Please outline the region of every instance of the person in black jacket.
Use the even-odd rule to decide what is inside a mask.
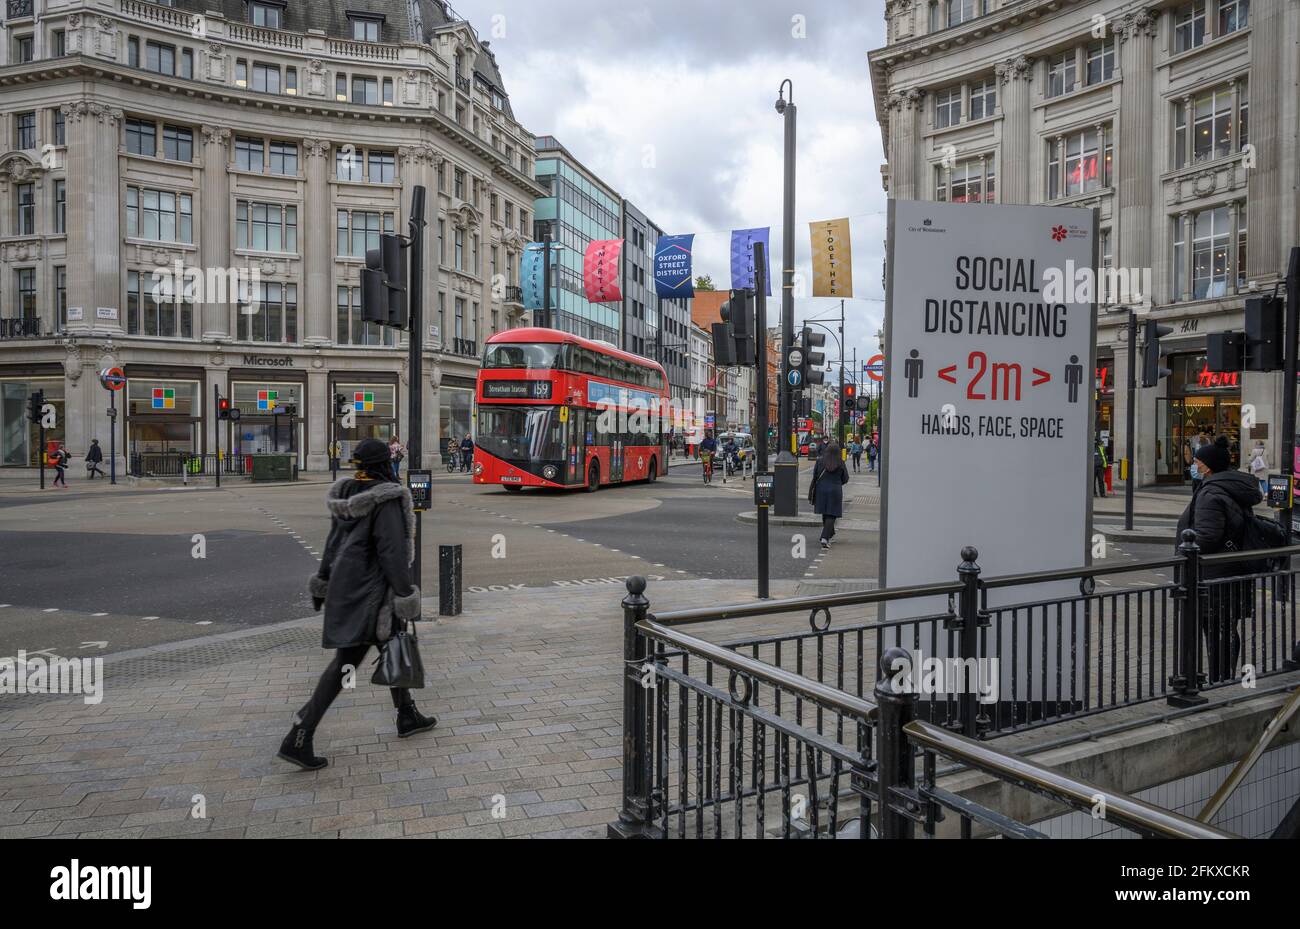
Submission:
[[[835,520],[843,516],[843,485],[849,481],[848,470],[844,465],[840,447],[836,442],[830,441],[823,446],[814,468],[809,494],[815,512],[824,518],[820,541],[822,549],[828,549],[835,534]]]
[[[1242,550],[1247,519],[1252,517],[1252,508],[1262,500],[1258,482],[1249,474],[1232,468],[1229,441],[1224,437],[1197,446],[1193,465],[1200,475],[1191,500],[1178,521],[1176,538],[1180,541],[1185,530],[1193,529],[1201,555]],[[1209,587],[1201,605],[1201,627],[1206,640],[1209,678],[1212,683],[1234,678],[1241,642],[1238,623],[1251,614],[1254,597],[1253,580],[1241,580]],[[1251,573],[1255,569],[1247,561],[1221,565],[1202,565],[1202,580],[1229,578]]]
[[[99,467],[103,460],[103,453],[97,439],[93,439],[85,458],[87,465],[89,479],[93,480],[96,474],[102,477],[106,477],[105,473]]]
[[[277,756],[308,770],[323,768],[329,761],[314,754],[312,742],[317,725],[341,689],[346,673],[358,674],[370,647],[384,644],[403,623],[419,618],[421,591],[412,583],[410,567],[415,556],[414,513],[410,491],[394,480],[389,448],[379,439],[366,439],[356,447],[352,460],[358,468],[354,477],[341,479],[330,488],[326,504],[333,518],[319,570],[309,578],[309,591],[317,610],[324,606],[323,648],[336,649],[335,657],[321,677],[310,700],[295,715],[293,727],[281,745]],[[392,697],[397,714],[397,734],[402,738],[434,728],[437,719],[420,715],[408,689],[393,688]]]
[[[460,445],[461,453],[461,471],[465,472],[470,470],[473,462],[475,445],[469,433],[467,433],[464,437]]]

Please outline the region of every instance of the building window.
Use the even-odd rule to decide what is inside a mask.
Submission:
[[[962,90],[959,86],[936,93],[935,98],[935,128],[939,129],[956,125],[961,122],[962,105]]]
[[[35,110],[16,114],[15,119],[15,148],[19,150],[36,149],[36,115]]]
[[[236,247],[260,251],[297,253],[298,244],[297,207],[240,200],[237,204],[236,215]]]
[[[51,57],[62,57],[66,55],[66,32],[62,29],[58,29],[51,32]]]
[[[943,167],[937,167],[936,199],[942,202],[961,203],[994,202],[995,196],[995,179],[993,158],[974,158],[959,163],[950,169]]]
[[[439,218],[438,223],[438,260],[440,266],[446,266],[445,229],[445,220]]]
[[[175,126],[163,125],[163,146],[164,158],[168,160],[187,162],[193,162],[193,135],[192,130]]]
[[[127,237],[156,241],[178,242],[192,244],[192,195],[128,186],[127,191]]]
[[[374,212],[337,210],[337,256],[364,259],[367,250],[379,248],[380,234],[394,232],[394,214],[390,212]]]
[[[236,137],[235,151],[236,169],[258,173],[263,173],[265,156],[265,140],[245,137]]]
[[[193,75],[193,53],[191,49],[185,48],[181,50],[181,65],[180,76],[185,79],[192,79]]]
[[[242,88],[248,86],[248,79],[247,62],[242,58],[235,61],[235,85]]]
[[[61,109],[56,109],[54,112],[53,122],[54,130],[54,144],[58,146],[66,146],[66,122],[65,115]]]
[[[364,104],[375,105],[379,103],[379,88],[378,79],[371,77],[353,76],[351,80],[351,102],[357,104]]]
[[[18,309],[20,318],[31,319],[36,318],[36,272],[34,268],[16,270]]]
[[[1075,88],[1077,80],[1076,59],[1076,52],[1071,49],[1049,58],[1047,97],[1054,97],[1059,96],[1072,92]]]
[[[298,176],[298,150],[295,142],[271,141],[269,147],[269,169],[272,174],[291,176]]]
[[[67,326],[67,287],[66,266],[55,266],[54,271],[55,293],[55,310],[57,326],[61,330],[65,330]]]
[[[252,25],[268,28],[279,29],[283,28],[283,15],[284,11],[281,7],[264,3],[255,3],[249,3],[249,21]]]
[[[1239,203],[1238,222],[1237,290],[1244,290],[1247,286],[1247,202],[1243,200]]]
[[[454,171],[454,179],[453,192],[455,197],[460,200],[465,200],[465,186],[466,174],[463,169],[457,168]]]
[[[238,308],[237,340],[242,341],[292,344],[298,341],[297,285],[271,282],[259,284],[254,304],[243,303]]]
[[[394,82],[392,78],[384,78],[382,82],[382,103],[386,106],[394,106]]]
[[[996,106],[996,80],[992,78],[988,78],[970,85],[970,120],[976,120],[991,117],[995,114]]]
[[[987,0],[949,0],[948,26],[952,27],[971,20],[987,11]]]
[[[465,242],[465,235],[464,230],[457,228],[454,233],[454,268],[458,271],[466,271],[464,262]]]
[[[254,62],[252,70],[252,87],[254,91],[279,94],[281,90],[280,77],[280,71],[278,66]]]
[[[396,342],[394,329],[375,323],[365,323],[361,317],[360,288],[351,288],[340,285],[337,289],[336,328],[336,342],[341,345],[370,346],[394,346]]]
[[[126,148],[128,153],[152,157],[156,157],[156,127],[154,123],[133,119],[127,119],[125,125]]]
[[[137,68],[140,66],[139,45],[139,38],[132,36],[127,40],[128,60],[128,66]]]
[[[1102,303],[1108,304],[1113,302],[1115,297],[1110,288],[1110,270],[1113,266],[1113,251],[1112,234],[1110,229],[1102,229],[1100,233],[1100,241],[1099,252],[1100,258],[1098,300]]]
[[[66,234],[66,180],[57,180],[54,184],[54,231],[56,235]]]
[[[1231,87],[1222,87],[1207,92],[1197,98],[1175,104],[1175,150],[1176,168],[1198,162],[1227,156],[1243,149],[1247,139],[1249,106],[1247,85],[1243,83],[1239,85],[1236,101]],[[1238,141],[1234,143],[1234,121],[1237,126]],[[1191,115],[1190,124],[1188,117],[1189,102]]]
[[[457,297],[454,302],[455,312],[455,320],[454,339],[458,342],[463,341],[465,337],[465,299]]]
[[[339,72],[336,76],[336,100],[342,102],[346,102],[348,98],[347,93],[347,75]]]
[[[1249,0],[1219,0],[1218,35],[1225,35],[1246,28],[1249,24]]]
[[[1086,83],[1090,86],[1109,80],[1113,77],[1116,57],[1115,39],[1103,40],[1088,45],[1086,51]]]
[[[351,17],[352,38],[359,41],[374,42],[379,42],[381,22],[376,19],[357,17]]]
[[[352,182],[362,182],[364,178],[364,164],[361,153],[352,145],[348,144],[335,149],[336,171],[336,180]]]
[[[285,93],[288,95],[297,95],[297,68],[292,66],[287,66],[285,74]]]
[[[145,69],[153,72],[172,76],[176,76],[175,47],[151,41],[146,43],[146,50]]]
[[[15,63],[27,63],[34,60],[34,37],[30,34],[17,36],[14,41]]]
[[[1229,211],[1226,206],[1199,212],[1193,215],[1192,294],[1194,300],[1224,296],[1227,290],[1230,240]]]
[[[15,234],[22,236],[35,235],[35,188],[32,183],[17,185],[15,189],[16,207],[16,217]]]
[[[393,151],[368,151],[367,156],[367,163],[370,183],[380,183],[391,184],[396,182],[396,157]]]
[[[1206,36],[1206,21],[1205,0],[1194,0],[1178,8],[1175,15],[1175,53],[1182,52],[1204,45]]]
[[[1113,137],[1107,126],[1079,132],[1049,142],[1048,175],[1048,199],[1054,199],[1063,196],[1071,196],[1110,187],[1113,158]]]
[[[153,275],[147,272],[129,271],[127,275],[127,334],[175,338],[192,338],[194,304],[182,299],[158,300],[159,289],[155,287]]]

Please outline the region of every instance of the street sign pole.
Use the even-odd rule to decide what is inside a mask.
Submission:
[[[767,475],[769,463],[767,436],[769,426],[767,396],[768,387],[766,306],[765,253],[763,243],[759,242],[754,244],[755,266],[755,338],[756,386],[759,399],[756,409],[757,461],[758,467],[755,476],[755,487],[759,484],[759,475]],[[769,599],[769,506],[759,503],[757,507],[757,594],[760,599]]]
[[[424,281],[423,270],[423,241],[424,237],[426,188],[420,185],[413,187],[408,246],[411,250],[408,291],[409,333],[409,392],[410,428],[407,446],[408,455],[414,467],[422,472],[424,468],[422,452],[422,384],[423,337],[422,302]],[[418,510],[414,513],[415,521],[414,557],[412,566],[413,582],[419,588],[422,583],[421,537],[422,527],[422,511]],[[408,484],[412,473],[408,467]]]
[[[215,484],[216,488],[220,489],[221,469],[222,464],[221,455],[221,441],[220,432],[222,420],[218,417],[214,422],[215,444],[216,461],[215,464]],[[214,411],[220,411],[220,390],[219,385],[214,385]]]
[[[117,419],[116,398],[116,391],[110,390],[109,430],[110,436],[110,485],[116,485],[116,423]]]
[[[1294,473],[1294,449],[1296,434],[1297,407],[1296,384],[1300,356],[1300,247],[1293,247],[1290,252],[1286,282],[1286,304],[1283,406],[1282,441],[1286,450],[1282,462],[1282,475],[1290,480]],[[1289,494],[1286,508],[1279,510],[1278,517],[1287,538],[1291,537],[1293,521],[1293,496]]]

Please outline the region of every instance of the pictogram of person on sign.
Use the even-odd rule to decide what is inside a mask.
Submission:
[[[1072,355],[1065,369],[1065,380],[1068,391],[1068,402],[1073,404],[1078,402],[1080,389],[1083,377],[1083,367],[1079,362],[1078,355]]]
[[[904,375],[908,383],[908,398],[917,398],[919,394],[919,383],[923,376],[923,362],[917,349],[911,349],[909,358],[904,361]]]

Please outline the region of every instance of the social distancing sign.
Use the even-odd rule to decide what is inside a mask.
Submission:
[[[984,577],[1074,567],[1089,563],[1093,413],[1089,374],[1095,367],[1096,216],[1094,210],[1034,206],[955,204],[890,200],[887,280],[881,577],[887,587],[953,580],[962,546],[975,545]],[[890,605],[889,619],[945,612],[946,602]],[[1069,594],[1068,584],[1015,588],[1011,594],[1021,601]]]

